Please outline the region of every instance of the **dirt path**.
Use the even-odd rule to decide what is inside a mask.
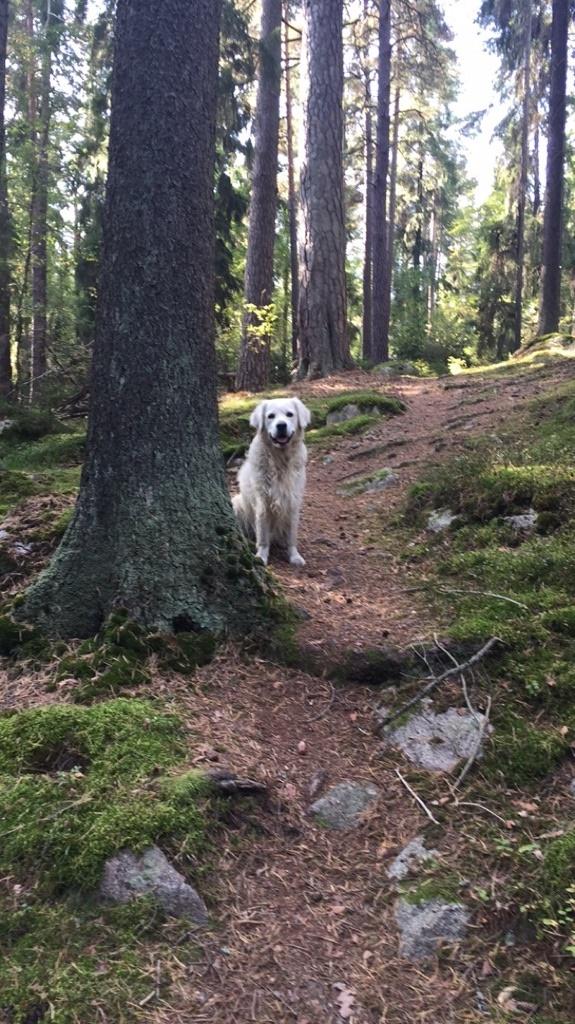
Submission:
[[[170,698],[205,739],[205,763],[232,766],[270,784],[272,806],[236,823],[220,856],[211,898],[216,930],[196,967],[181,971],[150,1018],[156,1024],[185,1022],[335,1024],[462,1024],[486,1020],[476,1002],[485,962],[475,946],[474,930],[464,949],[446,961],[417,966],[400,959],[393,910],[396,897],[385,871],[386,860],[429,824],[395,776],[396,761],[383,752],[373,733],[374,692],[357,686],[335,691],[328,682],[260,663],[242,665],[224,656],[202,672],[195,689],[170,690]],[[564,367],[489,380],[485,377],[428,381],[405,380],[384,388],[407,402],[406,415],[382,422],[359,440],[340,441],[331,451],[312,452],[301,546],[308,566],[298,573],[279,564],[272,566],[293,600],[311,616],[301,626],[302,636],[320,650],[387,642],[402,645],[433,634],[434,625],[420,600],[406,588],[402,564],[375,538],[384,514],[397,507],[407,487],[429,464],[463,449],[474,432],[496,432],[514,409],[574,372]],[[341,780],[369,781],[379,788],[380,800],[360,828],[345,833],[315,827],[306,812],[312,795]],[[384,491],[351,498],[338,493],[342,480],[392,466],[398,481]],[[301,395],[373,385],[373,379],[361,375],[297,389]],[[459,837],[446,826],[432,835],[447,864],[457,856]]]

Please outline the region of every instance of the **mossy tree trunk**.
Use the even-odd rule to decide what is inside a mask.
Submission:
[[[256,108],[256,133],[249,220],[248,242],[244,294],[246,306],[243,321],[241,348],[236,383],[238,389],[258,391],[265,389],[269,382],[271,337],[268,332],[262,330],[265,320],[259,310],[268,307],[272,300],[274,277],[274,246],[276,225],[279,118],[281,79],[281,36],[282,0],[263,0],[262,11],[258,89]]]
[[[5,94],[6,60],[9,0],[0,0],[0,394],[5,394],[11,389],[12,377],[10,346],[10,268],[11,228],[8,203],[6,169],[5,124]]]
[[[339,0],[304,0],[305,20],[302,63],[303,135],[301,181],[301,213],[302,225],[299,302],[299,376],[313,378],[352,367],[349,349],[345,270],[345,240],[343,157],[343,62],[342,39],[343,1]]]
[[[375,365],[389,360],[389,340],[388,336],[389,314],[387,310],[386,275],[388,240],[388,228],[387,221],[390,132],[391,31],[391,21],[390,0],[381,0],[379,18],[378,93],[376,151],[373,190],[373,275],[372,298],[373,305],[372,326],[372,359]]]
[[[263,576],[254,567],[236,527],[226,487],[218,437],[213,311],[214,301],[214,242],[213,187],[220,0],[118,0],[108,178],[104,226],[103,257],[91,383],[87,457],[74,518],[51,565],[29,591],[19,615],[56,635],[84,637],[95,633],[113,608],[123,608],[133,620],[162,631],[251,631],[265,603]]]

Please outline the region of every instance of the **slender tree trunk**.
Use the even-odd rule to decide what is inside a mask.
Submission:
[[[293,125],[293,100],[290,62],[291,54],[288,19],[286,15],[284,30],[285,87],[286,101],[286,121],[287,143],[288,177],[288,199],[290,254],[291,300],[292,354],[293,363],[297,363],[298,355],[298,316],[299,294],[298,241],[297,214],[297,198],[295,178],[294,130]]]
[[[351,367],[347,329],[347,310],[345,268],[345,240],[343,157],[343,55],[342,46],[343,0],[304,0],[305,22],[303,44],[303,132],[301,186],[302,243],[300,265],[299,333],[300,343],[299,377],[314,378]]]
[[[282,0],[263,0],[262,12],[258,90],[256,105],[256,136],[249,220],[248,243],[244,292],[246,308],[244,315],[242,341],[236,384],[239,390],[263,390],[269,381],[271,339],[268,333],[262,333],[264,314],[258,311],[272,303],[274,272],[273,262],[277,205],[277,175],[280,95],[281,85],[281,34]]]
[[[543,241],[543,256],[539,324],[539,334],[546,334],[558,330],[560,314],[562,229],[565,145],[567,55],[569,8],[569,0],[553,0],[551,43],[551,80],[549,102],[547,165]]]
[[[388,337],[391,318],[391,298],[393,278],[397,189],[397,174],[399,142],[400,107],[401,91],[398,79],[394,95],[394,107],[389,185],[388,222],[388,238],[386,256],[383,299],[384,303],[384,336]],[[397,65],[399,69],[400,57],[398,53]]]
[[[49,140],[51,113],[51,69],[52,59],[49,35],[49,26],[47,22],[43,42],[45,50],[43,55],[39,120],[40,124],[39,141],[33,209],[31,265],[32,273],[32,303],[33,315],[32,338],[32,359],[30,393],[30,400],[33,400],[40,378],[45,374],[47,367],[47,322],[48,318],[47,277],[47,237],[49,169]]]
[[[387,216],[387,196],[389,163],[390,133],[391,26],[390,17],[390,0],[380,0],[377,123],[376,155],[373,194],[374,213],[373,218],[374,229],[373,248],[373,331],[372,350],[373,360],[376,364],[389,360],[389,340],[386,328],[385,295],[385,285],[388,235]]]
[[[114,608],[124,608],[130,618],[159,631],[253,631],[264,608],[262,580],[238,532],[228,496],[218,439],[216,369],[214,338],[214,201],[213,190],[220,0],[119,0],[117,9],[104,244],[92,373],[86,462],[74,518],[53,561],[29,592],[19,614],[57,635],[83,637],[94,633]]]
[[[8,14],[9,9],[8,0],[0,0],[0,395],[9,393],[12,385],[12,376],[10,342],[10,285],[11,223],[8,204],[6,167],[5,108],[5,91]]]
[[[429,270],[428,287],[427,320],[428,333],[431,329],[432,321],[435,309],[436,299],[437,250],[438,232],[438,214],[436,205],[437,199],[435,191],[432,200],[429,229],[429,261],[428,266]]]
[[[369,38],[366,43],[365,82],[365,240],[363,274],[363,307],[362,330],[362,354],[365,361],[370,363],[372,354],[372,328],[373,306],[372,298],[373,264],[373,136],[372,113],[372,95],[370,71],[368,60],[369,44]],[[369,0],[364,0],[364,17],[366,21],[369,10]]]
[[[514,310],[514,333],[512,351],[518,350],[521,344],[522,330],[523,295],[525,252],[525,215],[527,192],[529,160],[529,126],[531,103],[531,52],[532,30],[532,0],[526,0],[525,9],[525,31],[523,77],[523,94],[521,136],[520,172],[518,187],[516,229],[516,268]]]

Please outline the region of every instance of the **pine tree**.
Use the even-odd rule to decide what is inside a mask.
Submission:
[[[303,45],[303,134],[301,184],[301,208],[302,230],[300,269],[299,326],[300,351],[299,376],[313,378],[351,367],[347,326],[347,306],[345,268],[345,230],[343,164],[343,61],[342,40],[343,0],[304,0],[305,23]]]
[[[218,441],[215,356],[213,339],[214,253],[213,181],[217,77],[219,4],[212,0],[164,0],[160,6],[144,0],[118,0],[102,275],[97,316],[86,461],[74,518],[53,561],[27,595],[21,614],[56,635],[84,637],[95,632],[113,609],[121,606],[133,620],[162,631],[249,630],[261,605],[260,577],[254,572],[238,534],[226,488]]]
[[[258,85],[255,121],[256,126],[254,164],[251,185],[248,244],[244,291],[246,307],[243,321],[242,340],[236,384],[239,389],[261,391],[268,385],[270,368],[270,336],[264,329],[267,309],[272,301],[273,285],[273,261],[277,203],[277,179],[279,112],[281,80],[281,34],[282,0],[263,0],[262,12]]]
[[[386,273],[388,241],[387,211],[390,140],[390,109],[391,51],[391,11],[390,0],[380,0],[379,32],[378,86],[376,154],[373,193],[373,301],[371,357],[374,363],[381,363],[389,359],[388,317],[386,313]]]
[[[12,381],[10,334],[10,279],[11,226],[8,202],[6,166],[5,99],[6,62],[9,8],[8,0],[0,0],[0,395],[10,392]]]

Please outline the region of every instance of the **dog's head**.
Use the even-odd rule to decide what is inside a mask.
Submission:
[[[287,448],[294,437],[301,437],[304,430],[310,423],[311,417],[309,409],[297,398],[263,400],[253,411],[250,418],[250,425],[261,433],[267,441],[277,448]]]

